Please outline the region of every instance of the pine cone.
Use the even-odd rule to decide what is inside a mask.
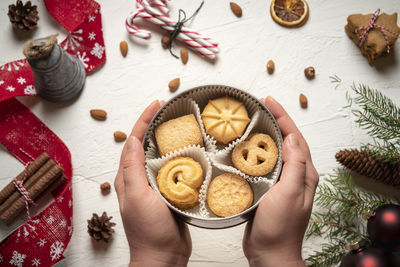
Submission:
[[[353,149],[346,149],[338,152],[335,157],[337,161],[347,168],[361,174],[376,180],[392,186],[400,186],[400,164],[392,164],[381,161],[376,159],[363,150]]]
[[[16,4],[9,5],[9,10],[8,15],[11,23],[18,29],[22,30],[27,31],[31,30],[35,28],[39,19],[38,13],[36,5],[32,5],[30,1],[27,1],[24,5],[21,0],[17,0]]]
[[[93,213],[93,215],[91,219],[87,221],[88,223],[88,232],[89,234],[94,240],[99,241],[101,240],[105,242],[108,242],[114,232],[115,231],[111,228],[116,225],[115,223],[111,222],[112,216],[108,217],[105,211],[102,215],[100,218],[96,213]]]

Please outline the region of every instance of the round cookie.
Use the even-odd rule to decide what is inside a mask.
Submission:
[[[219,143],[226,144],[242,136],[250,120],[246,109],[243,103],[231,97],[225,96],[214,100],[210,100],[204,109],[201,115],[206,131],[206,133],[214,137]]]
[[[276,145],[272,138],[266,134],[259,133],[249,136],[245,141],[238,144],[234,149],[232,153],[232,160],[234,167],[246,174],[254,176],[260,176],[265,175],[272,171],[277,161],[278,157],[278,150]]]
[[[238,175],[230,173],[224,173],[214,178],[210,184],[208,189],[207,196],[207,201],[208,205],[214,214],[220,217],[228,217],[242,212],[247,209],[252,205],[253,201],[253,193],[252,189],[247,181],[243,178]]]
[[[201,165],[190,157],[177,157],[165,163],[158,172],[157,182],[160,192],[171,204],[180,209],[185,210],[193,207],[198,203],[199,189],[203,180],[203,171]]]

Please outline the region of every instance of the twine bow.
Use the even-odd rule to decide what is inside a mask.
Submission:
[[[199,12],[202,7],[204,3],[204,1],[202,1],[202,2],[196,11],[188,18],[186,18],[186,14],[184,10],[180,9],[179,8],[179,13],[178,20],[174,26],[173,25],[174,30],[170,33],[170,41],[168,47],[171,54],[173,56],[176,58],[180,58],[172,52],[172,43],[176,38],[181,31],[184,24],[185,23],[193,18]],[[183,18],[181,21],[181,13]]]
[[[370,30],[374,28],[378,29],[383,35],[386,41],[387,54],[388,53],[390,52],[390,43],[388,39],[388,37],[385,32],[387,32],[397,37],[397,33],[392,32],[391,30],[383,26],[376,24],[376,21],[380,13],[380,9],[377,9],[372,16],[372,17],[368,26],[362,26],[355,29],[355,33],[356,33],[360,40],[359,47],[361,48],[364,43],[366,40]],[[359,34],[362,30],[366,30],[363,34]]]

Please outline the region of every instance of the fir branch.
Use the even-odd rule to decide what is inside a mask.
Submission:
[[[368,134],[375,138],[385,141],[390,141],[393,143],[400,145],[400,108],[395,105],[392,100],[376,90],[361,84],[357,87],[354,85],[350,88],[358,95],[352,99],[360,109],[352,109],[353,113],[359,118],[355,122],[362,128],[367,130]]]
[[[345,247],[346,245],[344,241],[340,240],[334,240],[337,241],[330,244],[323,244],[321,245],[322,249],[321,251],[316,251],[305,260],[305,264],[308,266],[315,267],[321,267],[332,266],[340,262],[344,256],[347,252],[346,248]]]
[[[384,162],[387,162],[393,164],[400,164],[400,148],[396,148],[396,146],[395,145],[388,142],[383,142],[383,144],[377,144],[379,143],[373,144],[369,143],[365,145],[362,146],[362,150],[363,149],[369,154],[375,158]]]
[[[341,78],[340,78],[336,75],[332,75],[334,76],[329,76],[330,80],[331,83],[336,84],[335,87],[336,90],[337,88],[341,83],[342,82]]]
[[[332,228],[337,228],[344,231],[348,233],[349,234],[344,234],[345,237],[355,235],[362,237],[364,235],[360,232],[349,227],[344,226],[336,223],[324,221],[321,221],[310,219],[310,223],[313,224],[318,224],[323,225],[323,227]],[[336,237],[338,237],[337,235]]]

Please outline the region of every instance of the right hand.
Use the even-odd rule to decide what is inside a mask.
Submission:
[[[278,102],[271,97],[262,100],[275,117],[278,123],[284,137],[284,141],[282,155],[284,164],[279,182],[274,185],[264,196],[258,207],[254,216],[247,224],[243,241],[243,250],[251,266],[304,266],[301,255],[301,251],[302,243],[312,210],[313,200],[316,188],[318,184],[319,178],[318,174],[312,162],[311,155],[307,144],[304,138],[290,117]]]

